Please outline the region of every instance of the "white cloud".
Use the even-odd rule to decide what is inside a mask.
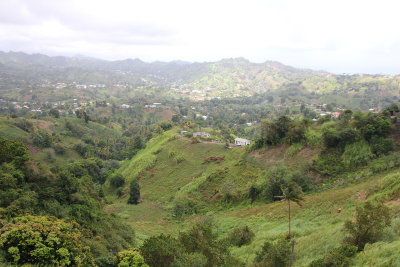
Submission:
[[[213,1],[209,0],[197,1],[126,1],[122,0],[104,1],[87,0],[83,1],[18,0],[0,2],[0,50],[20,50],[28,52],[36,52],[71,55],[78,53],[107,59],[140,58],[147,61],[180,59],[192,61],[209,61],[229,57],[246,57],[253,61],[277,60],[290,65],[328,70],[338,72],[381,72],[400,73],[400,32],[396,29],[400,19],[397,14],[400,6],[396,1],[341,0],[333,1],[310,0],[256,1]]]

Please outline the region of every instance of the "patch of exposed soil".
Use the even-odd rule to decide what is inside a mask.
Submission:
[[[38,125],[39,128],[45,131],[50,134],[54,133],[53,132],[50,128],[50,126],[51,122],[49,121],[40,121]]]
[[[357,193],[357,202],[361,202],[365,201],[368,197],[369,196],[369,192],[365,190],[363,190]]]
[[[26,143],[25,145],[26,145],[29,150],[31,156],[37,154],[38,152],[38,150],[31,144]]]

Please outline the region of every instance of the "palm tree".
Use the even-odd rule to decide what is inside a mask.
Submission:
[[[290,258],[290,266],[292,266],[294,251],[294,239],[292,239],[291,230],[291,211],[290,202],[292,201],[301,206],[301,202],[303,199],[303,193],[301,188],[298,184],[294,182],[290,182],[285,188],[281,186],[282,196],[279,197],[288,202],[288,208],[289,228],[289,238],[292,244],[292,250]]]

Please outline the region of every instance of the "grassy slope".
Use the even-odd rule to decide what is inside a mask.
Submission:
[[[143,202],[138,205],[127,205],[128,191],[128,182],[125,186],[125,195],[121,198],[116,198],[114,190],[108,189],[107,196],[113,202],[108,207],[108,211],[118,213],[135,228],[140,242],[152,235],[162,233],[175,234],[186,227],[200,215],[187,216],[184,220],[174,220],[171,216],[171,202],[182,195],[192,198],[202,200],[202,211],[214,217],[219,228],[219,232],[222,236],[229,232],[232,228],[246,224],[255,232],[256,238],[250,245],[232,249],[232,253],[248,265],[253,261],[255,254],[266,240],[273,240],[287,232],[287,203],[279,202],[271,204],[243,202],[236,206],[231,206],[218,201],[214,202],[215,191],[220,191],[222,183],[233,182],[239,190],[246,190],[249,184],[257,180],[263,170],[281,161],[290,161],[289,167],[295,169],[307,164],[315,152],[305,148],[292,157],[287,156],[285,147],[248,155],[244,149],[236,148],[229,150],[224,149],[223,145],[207,143],[191,144],[188,140],[171,138],[175,134],[171,131],[147,143],[147,149],[140,151],[131,161],[126,161],[120,171],[127,179],[139,178]],[[292,226],[296,237],[296,266],[305,266],[311,261],[323,255],[326,251],[339,245],[344,236],[342,230],[344,221],[353,218],[355,206],[367,199],[396,199],[399,195],[392,192],[398,190],[397,183],[400,173],[397,168],[385,172],[364,177],[345,186],[307,195],[302,207],[294,206]],[[400,256],[392,255],[390,259],[384,259],[385,255],[393,251],[400,240],[397,233],[388,240],[369,246],[354,259],[354,264],[361,266],[371,263],[375,266],[379,263],[400,261]],[[217,180],[211,185],[204,186],[206,177],[217,170],[224,170],[228,171],[222,180]],[[219,164],[215,162],[204,164],[204,158],[213,155],[225,155],[225,159]],[[390,201],[395,215],[399,214],[400,207],[396,201]],[[183,156],[185,160],[178,164],[170,151]],[[344,210],[340,213],[336,212],[339,207]]]

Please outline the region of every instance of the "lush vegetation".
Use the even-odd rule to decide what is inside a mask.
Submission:
[[[25,55],[9,54],[0,56],[5,69],[13,65],[1,81],[0,130],[0,265],[123,266],[398,266],[400,261],[397,251],[400,243],[399,169],[400,165],[398,116],[399,109],[396,104],[389,104],[386,98],[396,93],[399,77],[334,75],[291,68],[277,63],[253,64],[243,59],[201,64],[149,64],[141,62],[116,62],[88,69],[90,64],[82,59],[80,73],[75,73],[76,63],[37,56],[32,65],[52,59],[56,70],[50,71],[45,67],[32,75],[26,74],[33,68],[26,65]],[[251,146],[241,147],[233,144],[235,137],[252,139]],[[364,112],[350,107],[375,108],[370,112]],[[66,82],[59,82],[61,69]],[[204,101],[197,101],[204,90]]]

